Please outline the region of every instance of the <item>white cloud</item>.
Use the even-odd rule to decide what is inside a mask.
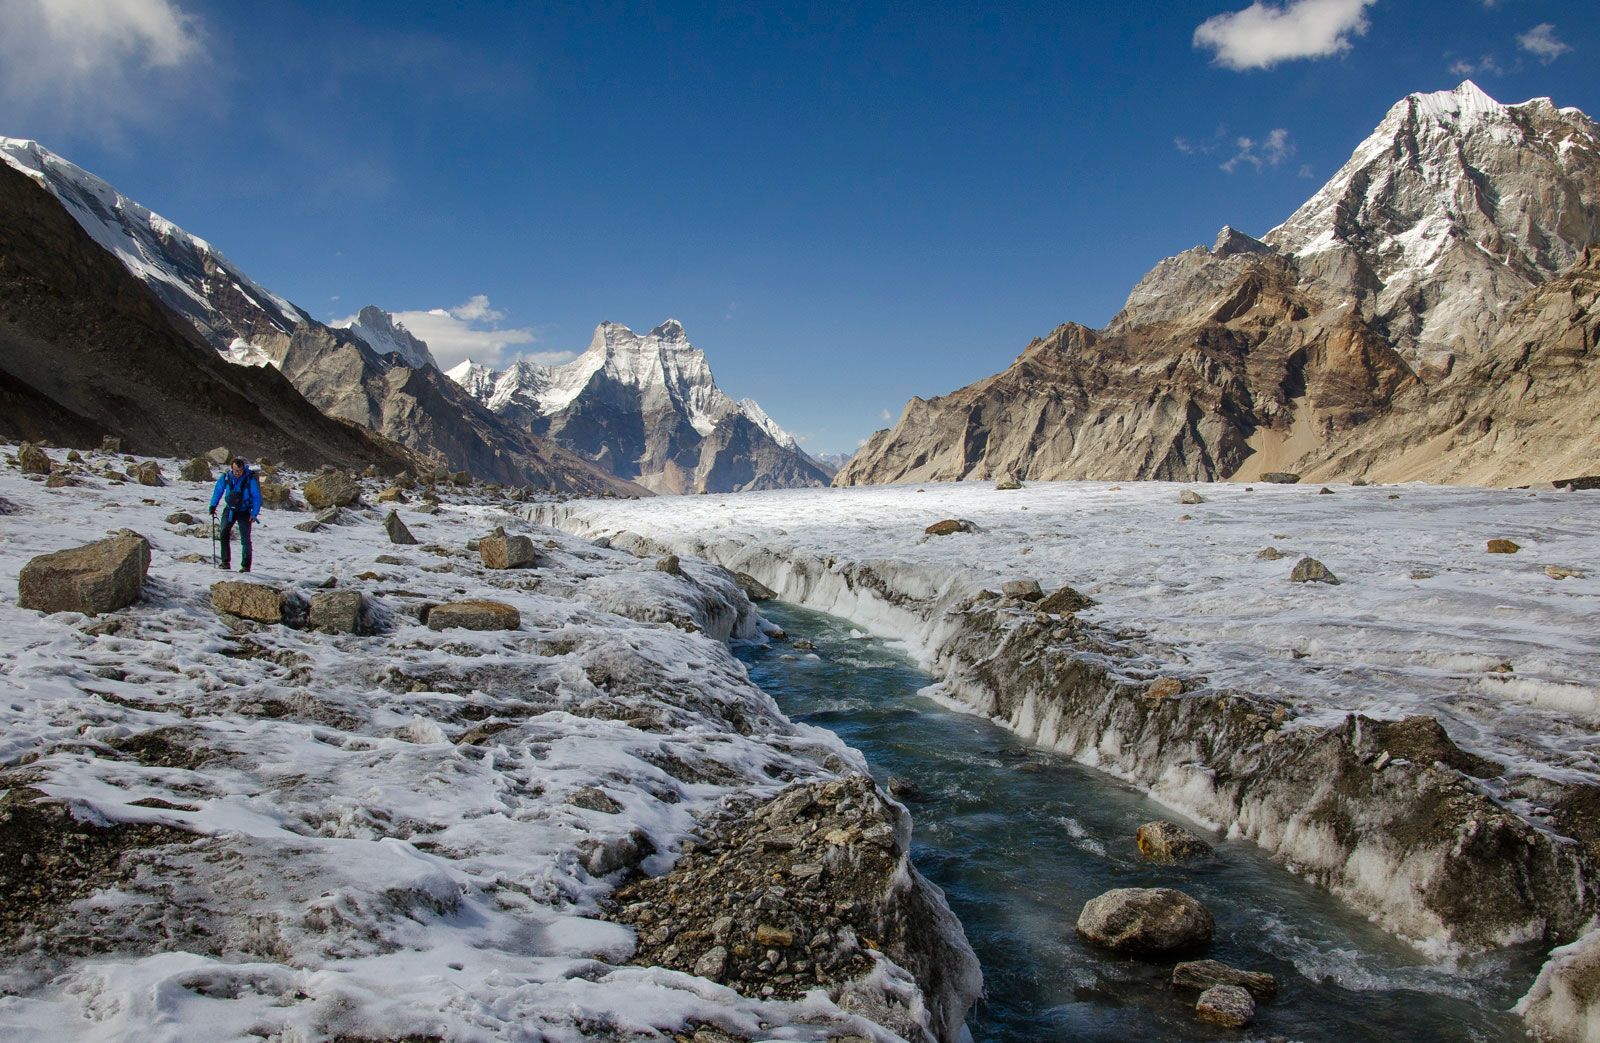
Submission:
[[[1288,60],[1328,56],[1349,50],[1351,37],[1365,34],[1369,26],[1365,9],[1377,0],[1292,0],[1283,7],[1257,0],[1245,9],[1208,18],[1194,31],[1193,46],[1213,49],[1216,63],[1234,70],[1266,68]]]
[[[493,368],[502,368],[519,358],[545,365],[556,365],[572,360],[577,354],[570,351],[533,352],[526,349],[538,340],[531,327],[504,328],[499,325],[506,313],[492,307],[487,296],[479,293],[456,307],[392,312],[394,319],[427,345],[439,368],[447,370],[468,359]],[[354,315],[331,322],[332,326],[348,326],[356,320]]]
[[[893,417],[890,410],[885,408],[880,411],[880,419],[885,422],[891,421]]]
[[[1259,171],[1265,167],[1276,167],[1295,154],[1296,148],[1284,127],[1271,130],[1263,139],[1240,137],[1235,140],[1236,153],[1219,166],[1231,174],[1244,164],[1249,164]]]
[[[1463,59],[1453,62],[1450,67],[1450,72],[1454,75],[1468,77],[1485,73],[1496,75],[1503,75],[1504,69],[1492,54],[1485,54],[1476,62]]]
[[[0,107],[28,113],[46,113],[64,121],[102,128],[119,120],[148,118],[166,102],[195,103],[196,86],[206,79],[195,74],[205,55],[199,21],[171,0],[3,0],[0,4]]]
[[[1544,64],[1549,64],[1562,55],[1571,51],[1571,46],[1560,40],[1555,33],[1555,26],[1551,23],[1542,23],[1531,28],[1517,37],[1519,47],[1538,58]]]

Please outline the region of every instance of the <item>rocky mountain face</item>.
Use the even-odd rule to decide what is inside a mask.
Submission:
[[[269,457],[301,466],[375,464],[394,473],[416,465],[408,452],[362,428],[321,414],[276,370],[230,365],[172,308],[155,283],[138,278],[54,196],[27,174],[0,162],[0,438],[44,440],[63,445],[98,445],[104,436],[118,437],[125,450],[147,454],[190,455],[221,445],[255,458]]]
[[[1335,177],[1283,224],[1259,240],[1226,226],[1214,244],[1161,261],[1132,291],[1123,310],[1101,331],[1070,324],[1031,344],[1008,370],[938,399],[912,399],[894,429],[878,432],[838,474],[836,485],[994,477],[1207,480],[1257,478],[1266,471],[1291,471],[1330,480],[1396,475],[1445,481],[1526,481],[1600,471],[1593,453],[1585,459],[1548,402],[1581,399],[1590,381],[1581,352],[1549,361],[1543,337],[1567,345],[1584,341],[1585,248],[1600,238],[1600,127],[1581,112],[1541,100],[1502,106],[1468,82],[1453,91],[1411,96],[1399,102]],[[1496,432],[1493,440],[1455,436],[1417,450],[1420,432],[1451,429],[1469,414]],[[1500,380],[1515,366],[1514,398]],[[1549,303],[1540,286],[1573,304]]]
[[[379,309],[365,308],[349,328],[337,329],[312,320],[305,312],[253,282],[209,244],[117,192],[111,185],[30,141],[0,137],[0,165],[21,173],[49,192],[86,235],[115,259],[169,310],[188,323],[225,361],[280,371],[300,394],[328,416],[367,427],[443,466],[494,481],[586,493],[638,494],[645,491],[560,448],[500,420],[438,371],[426,346]]]
[[[617,323],[600,323],[586,352],[568,364],[549,368],[522,360],[500,373],[467,361],[449,372],[450,377],[498,416],[568,449],[615,474],[659,493],[723,492],[827,485],[832,472],[813,459],[751,399],[736,402],[717,386],[703,352],[691,345],[681,324],[670,319],[642,336]]]

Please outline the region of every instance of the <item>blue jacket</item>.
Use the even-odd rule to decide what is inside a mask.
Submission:
[[[231,467],[224,470],[217,479],[209,505],[214,509],[226,497],[229,509],[247,516],[253,521],[258,517],[262,502],[258,474],[253,468],[247,468],[243,476],[235,480]]]

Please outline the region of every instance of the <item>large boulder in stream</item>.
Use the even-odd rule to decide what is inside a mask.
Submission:
[[[1150,861],[1162,864],[1175,864],[1212,855],[1212,848],[1203,840],[1189,831],[1171,822],[1158,820],[1141,825],[1136,832],[1136,844],[1141,854]]]
[[[1119,952],[1136,955],[1159,955],[1195,949],[1209,944],[1215,929],[1214,917],[1200,902],[1183,892],[1168,888],[1119,888],[1105,893],[1087,902],[1076,923],[1077,932],[1093,944]]]

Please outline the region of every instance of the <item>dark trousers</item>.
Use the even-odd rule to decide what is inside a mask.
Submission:
[[[241,512],[237,514],[230,509],[224,511],[224,519],[221,531],[221,549],[220,558],[222,568],[230,567],[231,549],[231,536],[236,523],[239,529],[241,552],[241,568],[247,570],[251,568],[253,551],[251,537],[252,521],[248,514]]]

